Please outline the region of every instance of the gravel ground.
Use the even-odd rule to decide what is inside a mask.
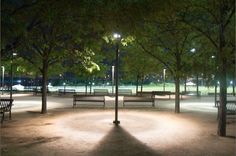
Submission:
[[[217,127],[217,111],[213,104],[214,97],[190,98],[186,98],[181,101],[181,114],[174,114],[174,100],[161,99],[156,101],[156,107],[151,109],[150,105],[130,106],[122,109],[122,101],[119,102],[119,115],[120,125],[116,126],[112,123],[114,119],[114,98],[106,97],[106,108],[102,108],[98,106],[88,107],[80,107],[72,108],[72,97],[62,97],[52,96],[48,97],[48,113],[43,115],[39,113],[41,106],[40,97],[28,95],[14,95],[14,105],[13,109],[12,120],[6,120],[1,126],[1,155],[4,156],[156,156],[160,155],[187,156],[236,156],[236,128],[235,117],[232,117],[227,120],[227,137],[220,137],[216,135]]]

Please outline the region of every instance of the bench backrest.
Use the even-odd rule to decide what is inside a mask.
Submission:
[[[236,101],[230,101],[232,102],[227,102],[226,106],[227,112],[227,114],[236,114]]]
[[[152,91],[153,95],[170,95],[172,93],[169,91]]]
[[[132,90],[130,89],[118,89],[118,94],[121,95],[132,95]]]
[[[134,96],[129,96],[125,95],[123,99],[124,102],[154,102],[154,98],[150,97],[142,96],[138,96],[132,95]]]
[[[139,96],[149,97],[153,97],[153,95],[152,91],[146,91],[142,92],[138,91],[137,94]]]
[[[73,100],[76,101],[91,101],[100,102],[104,102],[105,101],[105,97],[104,96],[100,96],[88,95],[73,95]]]
[[[197,91],[182,91],[181,94],[184,95],[197,95]],[[199,95],[201,95],[201,91],[198,91]]]
[[[94,95],[108,95],[109,94],[108,89],[94,89]]]
[[[229,115],[236,115],[236,101],[234,100],[228,100],[226,104],[226,111],[228,112],[225,112]],[[217,106],[219,110],[220,102],[218,99],[216,102],[216,108]]]
[[[0,99],[0,110],[3,111],[10,111],[13,103],[13,99]]]
[[[68,94],[68,92],[71,93],[75,93],[75,89],[58,89],[58,92],[63,93],[63,92],[67,92]]]

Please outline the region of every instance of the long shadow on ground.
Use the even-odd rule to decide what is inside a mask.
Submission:
[[[96,148],[88,155],[95,156],[142,156],[156,156],[161,155],[149,147],[137,139],[121,127],[119,126],[114,126],[104,138],[100,141],[98,146],[94,147]]]

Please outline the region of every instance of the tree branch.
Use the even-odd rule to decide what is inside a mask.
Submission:
[[[187,33],[184,38],[184,39],[182,43],[182,45],[180,49],[180,55],[184,54],[183,53],[183,50],[186,42],[189,35],[189,33]]]
[[[218,46],[216,42],[212,39],[210,35],[205,32],[200,28],[185,21],[182,22],[184,22],[188,25],[193,28],[197,31],[199,32],[208,39],[209,39],[212,44],[217,48],[218,48]]]
[[[174,75],[174,73],[172,69],[169,65],[169,64],[165,62],[157,56],[152,53],[143,46],[143,44],[138,41],[137,42],[139,46],[140,44],[140,46],[143,50],[143,51],[147,53],[151,56],[156,59],[164,65],[169,69],[172,75]]]
[[[227,26],[230,22],[230,20],[235,13],[235,5],[233,3],[232,7],[233,7],[230,14],[229,15],[224,25],[224,28],[227,27]]]
[[[35,1],[30,4],[24,4],[21,6],[17,8],[10,13],[11,16],[15,14],[19,11],[24,10],[22,9],[28,8],[32,6],[33,6],[39,2],[40,1],[35,0],[37,1]]]

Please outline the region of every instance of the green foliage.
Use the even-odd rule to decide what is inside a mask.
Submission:
[[[121,57],[121,65],[124,79],[131,80],[136,80],[137,76],[142,77],[148,76],[149,74],[156,73],[160,70],[161,70],[162,65],[156,59],[152,58],[147,54],[143,52],[141,48],[134,42],[133,43],[127,46],[128,47],[123,47],[124,55],[125,56]]]
[[[186,9],[182,11],[181,16],[182,14],[182,18],[181,20],[183,21],[189,26],[197,33],[204,37],[208,40],[208,44],[203,45],[206,47],[210,47],[210,49],[213,45],[215,49],[215,55],[217,64],[219,64],[219,57],[217,57],[218,50],[220,42],[220,36],[223,36],[224,57],[227,57],[227,61],[229,66],[232,65],[233,60],[231,59],[234,59],[232,50],[233,51],[235,51],[235,44],[231,44],[236,42],[235,41],[235,27],[235,0],[219,1],[220,0],[206,1],[204,0],[200,1],[196,1],[192,0],[190,4],[186,5]],[[223,26],[221,32],[219,32],[220,26],[221,25]],[[221,13],[220,8],[222,8],[222,12]],[[204,39],[203,42],[205,42]]]

